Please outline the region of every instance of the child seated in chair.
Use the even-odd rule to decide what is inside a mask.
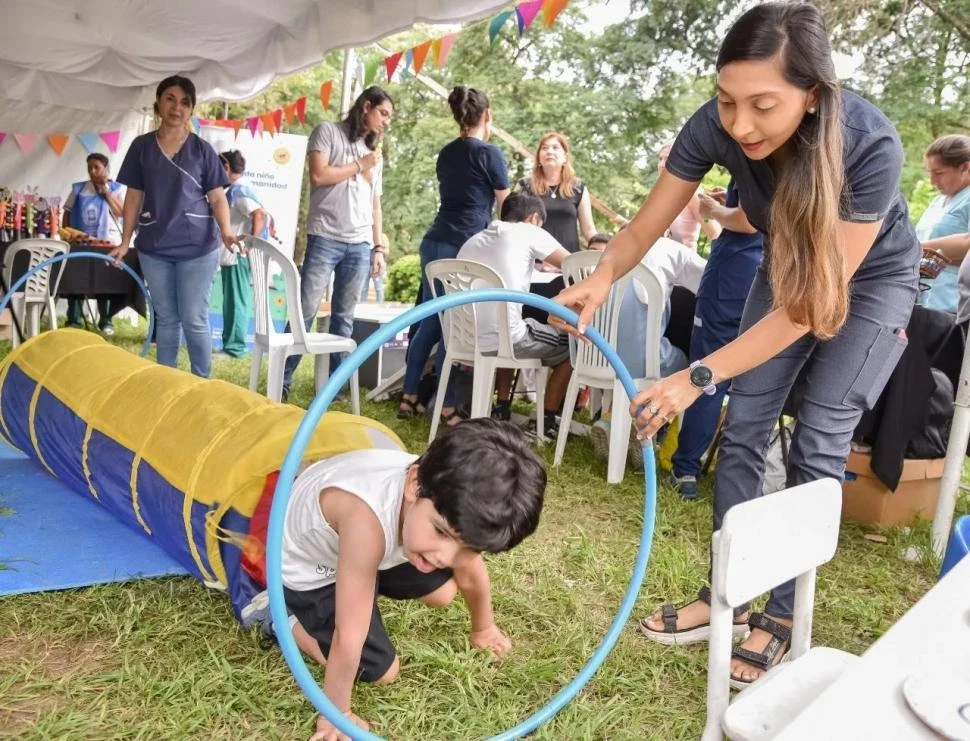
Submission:
[[[398,450],[374,448],[350,452],[312,464],[295,480],[285,516],[282,559],[284,593],[295,640],[302,651],[326,667],[324,693],[357,725],[366,729],[369,725],[351,712],[351,693],[356,679],[383,685],[396,679],[400,662],[383,625],[376,596],[417,600],[434,607],[446,606],[460,592],[471,614],[470,643],[503,657],[512,644],[494,622],[488,573],[481,554],[508,551],[537,529],[546,483],[545,469],[520,430],[506,422],[473,418],[436,439],[420,457]],[[322,741],[343,737],[325,717],[319,717],[313,738]]]
[[[459,251],[456,258],[479,262],[492,268],[503,278],[506,288],[526,292],[530,290],[533,269],[538,261],[559,268],[568,253],[542,226],[547,215],[542,200],[525,191],[515,191],[503,201],[500,220],[493,221],[486,229],[467,240]],[[522,318],[522,304],[508,304],[510,339],[517,359],[537,359],[552,369],[545,392],[544,431],[547,439],[555,439],[559,433],[556,415],[562,403],[572,371],[567,335],[554,327],[531,318]],[[495,308],[485,303],[478,315],[478,343],[484,355],[497,355],[499,338]],[[511,388],[513,372],[509,368],[497,371],[498,402],[493,409],[493,416],[498,419],[509,420]]]

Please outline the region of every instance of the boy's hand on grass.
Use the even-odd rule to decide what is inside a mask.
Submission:
[[[491,650],[495,657],[500,659],[505,657],[510,652],[512,645],[510,639],[493,623],[490,627],[477,631],[471,632],[469,639],[471,644],[477,648],[485,648]]]
[[[317,720],[315,733],[310,737],[309,741],[350,741],[350,737],[340,732],[328,719],[321,715]],[[348,719],[356,725],[366,731],[370,730],[369,724],[365,721],[348,710],[345,714]]]

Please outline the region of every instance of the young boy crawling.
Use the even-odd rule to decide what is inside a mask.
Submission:
[[[465,421],[438,439],[419,457],[398,450],[366,449],[335,456],[309,466],[295,481],[287,509],[283,536],[282,579],[294,637],[301,650],[326,667],[324,693],[357,725],[367,730],[368,724],[351,712],[351,693],[355,679],[382,684],[392,682],[399,674],[399,659],[382,623],[376,595],[397,599],[417,599],[435,608],[446,605],[460,592],[471,614],[470,643],[504,657],[512,645],[494,622],[488,574],[481,553],[508,551],[537,529],[546,483],[545,469],[520,430],[508,423],[487,419]],[[329,741],[344,738],[327,719],[320,717],[312,741]]]

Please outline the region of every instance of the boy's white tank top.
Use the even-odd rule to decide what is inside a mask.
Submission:
[[[407,561],[399,542],[400,516],[407,470],[418,457],[399,450],[365,449],[343,454],[312,464],[296,478],[287,507],[283,532],[282,577],[285,586],[296,591],[308,591],[334,583],[336,576],[339,536],[325,519],[319,503],[319,492],[332,487],[352,493],[366,503],[378,518],[384,533],[385,549],[379,570],[388,569]]]

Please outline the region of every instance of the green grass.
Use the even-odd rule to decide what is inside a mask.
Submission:
[[[308,737],[315,713],[295,684],[278,650],[237,626],[225,597],[188,578],[170,578],[0,599],[0,737],[34,739],[300,739]],[[402,658],[401,680],[389,687],[358,686],[354,708],[382,736],[398,739],[473,739],[487,737],[532,713],[575,675],[603,636],[626,587],[639,536],[643,495],[641,480],[630,471],[622,485],[605,485],[605,462],[596,460],[587,441],[571,441],[563,466],[551,468],[552,445],[542,449],[550,474],[546,506],[538,533],[512,552],[489,558],[498,622],[515,643],[513,653],[499,665],[467,644],[467,616],[460,603],[438,611],[412,603],[384,603],[386,624]],[[604,665],[574,702],[536,735],[536,739],[696,739],[704,723],[706,647],[666,648],[643,640],[632,622]],[[914,563],[901,558],[907,546],[929,543],[929,523],[887,531],[888,544],[867,541],[858,525],[844,525],[836,558],[819,571],[814,641],[860,653],[935,582],[935,559],[928,555]],[[710,530],[710,483],[704,481],[700,500],[687,504],[661,486],[654,550],[634,617],[643,615],[665,600],[688,600],[705,578]],[[394,405],[364,403],[362,411],[394,428],[414,451],[423,449],[428,429],[421,420],[396,421]],[[244,386],[248,382],[248,360],[215,359],[214,375]],[[305,407],[311,400],[311,363],[299,368],[291,400]],[[114,342],[136,349],[138,333],[121,327]],[[963,495],[959,512],[970,512],[970,501]]]

